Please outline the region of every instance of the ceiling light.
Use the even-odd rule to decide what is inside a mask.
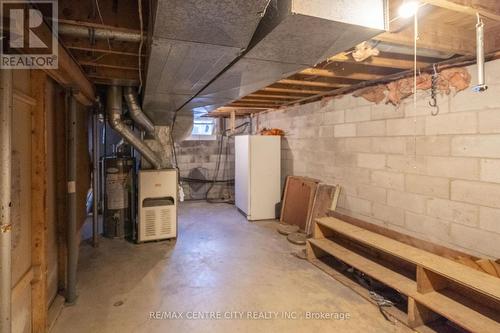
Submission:
[[[416,14],[419,7],[419,3],[416,1],[404,1],[400,6],[398,10],[399,17],[408,18]]]

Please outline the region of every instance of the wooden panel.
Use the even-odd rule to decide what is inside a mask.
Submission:
[[[32,264],[37,267],[38,273],[32,285],[32,323],[34,332],[45,332],[47,325],[47,312],[48,308],[47,291],[47,220],[48,216],[47,205],[47,104],[46,87],[47,77],[46,73],[38,70],[33,70],[31,79],[33,84],[33,97],[37,102],[32,114],[32,171],[31,175],[32,187],[31,198],[32,196]]]
[[[12,282],[14,287],[21,281],[28,281],[23,279],[31,270],[31,204],[31,105],[14,98],[13,104],[12,123],[14,130],[12,134],[12,205],[11,209],[12,229]],[[13,332],[31,332],[31,283],[22,283],[16,289],[16,298],[12,305],[12,314]],[[13,75],[13,82],[14,88],[27,94],[31,94],[30,70],[14,70]]]
[[[56,84],[53,80],[49,79],[46,83],[46,93],[47,125],[47,231],[46,235],[47,249],[47,303],[50,304],[57,294],[58,286],[57,276],[58,274],[58,259],[57,228],[56,199],[57,195],[56,190],[56,183],[57,171],[56,166],[58,157],[56,154],[56,148],[59,143],[56,140],[55,118],[57,110],[55,108],[59,90]]]
[[[339,192],[340,190],[338,187],[330,185],[324,184],[319,184],[316,194],[314,198],[311,215],[308,221],[307,234],[312,234],[312,229],[315,219],[318,218],[327,216],[328,213],[336,196],[337,189]]]
[[[312,206],[319,182],[319,181],[304,177],[288,176],[286,182],[284,194],[280,219],[280,222],[293,225],[297,225],[301,230],[305,231],[307,224],[312,212]]]

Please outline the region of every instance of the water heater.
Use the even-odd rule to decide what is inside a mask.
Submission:
[[[173,238],[177,237],[177,194],[178,174],[176,169],[166,169],[164,170],[143,170],[139,171],[138,182],[138,205],[139,209],[138,214],[137,242],[142,242]]]

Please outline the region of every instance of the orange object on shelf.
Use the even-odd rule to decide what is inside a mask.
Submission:
[[[285,134],[286,133],[282,130],[277,128],[267,129],[269,128],[263,128],[260,132],[261,135],[279,136],[284,136]]]

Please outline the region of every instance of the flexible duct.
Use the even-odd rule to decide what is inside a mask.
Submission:
[[[132,87],[125,87],[124,94],[125,99],[128,106],[131,117],[136,124],[146,131],[149,135],[154,135],[154,126],[150,119],[146,115],[142,110],[139,104],[138,100],[137,95]]]
[[[122,105],[122,87],[116,86],[111,86],[108,88],[107,103],[107,108],[108,120],[111,127],[116,131],[142,155],[146,160],[152,164],[155,169],[161,169],[161,161],[159,157],[126,125],[121,121]]]

